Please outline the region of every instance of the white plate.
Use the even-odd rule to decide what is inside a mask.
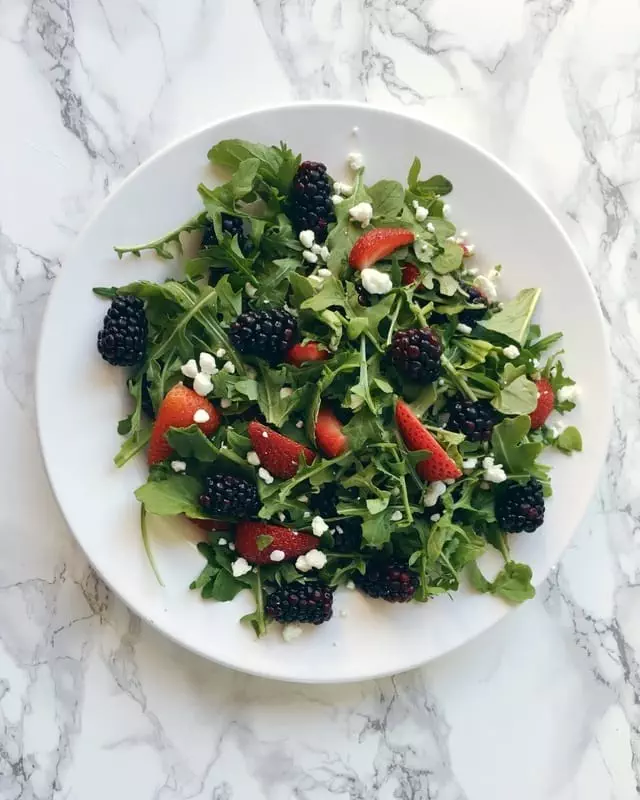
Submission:
[[[94,340],[107,306],[90,291],[97,285],[120,285],[139,278],[162,280],[176,265],[150,257],[117,261],[111,246],[145,241],[161,235],[201,209],[196,189],[199,181],[214,181],[205,155],[213,143],[233,136],[272,144],[283,140],[305,157],[325,161],[333,177],[346,177],[346,153],[356,149],[365,155],[368,183],[387,176],[404,181],[414,154],[422,159],[424,176],[440,172],[453,180],[452,219],[471,234],[481,266],[502,263],[505,296],[531,285],[542,287],[543,297],[537,316],[546,333],[563,329],[567,368],[582,388],[582,399],[571,420],[583,431],[585,451],[576,457],[550,456],[554,493],[543,530],[513,538],[514,557],[531,565],[538,584],[555,565],[582,516],[595,485],[607,444],[611,404],[607,341],[597,300],[587,275],[565,234],[545,207],[498,161],[455,135],[409,117],[364,106],[318,103],[268,109],[221,122],[180,141],[136,170],[112,196],[76,242],[52,293],[42,331],[37,374],[38,427],[51,484],[72,531],[101,576],[140,616],[179,643],[211,659],[240,670],[285,680],[320,682],[356,680],[406,670],[449,651],[487,629],[510,610],[508,604],[464,590],[428,603],[396,607],[345,590],[337,594],[335,606],[348,612],[286,645],[274,629],[263,642],[237,620],[252,607],[246,592],[228,604],[204,602],[187,587],[202,565],[201,557],[185,536],[189,523],[164,522],[153,526],[153,545],[167,588],[157,585],[143,551],[139,531],[139,508],[132,491],[147,478],[144,457],[117,471],[112,459],[120,444],[115,422],[126,414],[127,402],[122,372],[101,363]]]

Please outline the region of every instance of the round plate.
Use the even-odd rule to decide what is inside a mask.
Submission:
[[[562,329],[567,369],[582,388],[582,399],[570,420],[582,430],[585,452],[575,456],[549,455],[554,492],[544,526],[537,534],[512,537],[513,558],[532,565],[536,584],[542,581],[562,553],[584,512],[606,453],[611,403],[607,344],[598,303],[586,272],[562,229],[544,206],[508,169],[482,150],[448,132],[400,114],[357,105],[314,103],[267,109],[217,123],[173,145],[136,170],[109,199],[75,243],[55,284],[43,326],[37,371],[37,411],[42,450],[53,489],[73,533],[97,571],[136,613],[180,644],[215,661],[243,671],[285,680],[319,682],[352,681],[409,669],[449,651],[487,629],[510,610],[503,601],[466,590],[422,604],[395,606],[344,590],[337,594],[335,619],[286,644],[275,628],[261,641],[238,619],[253,608],[247,592],[231,603],[205,602],[187,587],[204,563],[189,537],[191,524],[173,520],[152,522],[152,544],[166,587],[159,586],[147,562],[139,533],[139,507],[132,492],[146,480],[146,463],[142,456],[119,471],[112,462],[120,443],[115,423],[129,412],[123,371],[104,365],[94,343],[107,305],[91,293],[96,285],[121,285],[136,279],[162,280],[180,265],[152,257],[116,259],[112,245],[147,241],[164,234],[201,209],[196,188],[200,181],[216,182],[205,155],[217,140],[236,137],[268,143],[284,141],[306,157],[326,161],[334,178],[347,178],[346,155],[355,149],[365,155],[367,183],[390,177],[404,182],[414,155],[421,157],[424,177],[439,172],[453,180],[452,220],[471,232],[480,268],[503,264],[503,296],[533,285],[544,290],[536,318],[547,334]]]

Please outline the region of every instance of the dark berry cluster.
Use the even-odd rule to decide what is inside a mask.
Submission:
[[[473,286],[464,284],[463,288],[468,296],[467,303],[477,307],[464,309],[459,315],[459,322],[472,327],[481,319],[485,316],[488,307],[488,303],[486,297],[480,290]]]
[[[231,475],[215,474],[205,478],[205,487],[200,499],[200,503],[203,509],[214,516],[218,515],[239,518],[251,517],[256,515],[260,508],[260,502],[256,486],[245,479]]]
[[[484,401],[473,402],[461,397],[455,397],[449,403],[447,409],[449,413],[448,427],[453,431],[461,433],[471,442],[490,441],[494,425],[499,421],[500,416],[488,402]]]
[[[534,478],[530,478],[524,485],[512,480],[508,481],[499,488],[495,502],[495,511],[498,524],[504,531],[513,533],[522,532],[533,532],[544,523],[545,507],[542,484]]]
[[[246,256],[251,250],[251,243],[247,238],[244,232],[243,223],[241,218],[225,213],[221,213],[221,219],[222,233],[231,237],[238,236],[238,245],[242,253]],[[207,220],[203,229],[202,246],[204,248],[219,245],[218,238],[211,220]]]
[[[391,347],[391,358],[394,365],[402,375],[411,380],[420,383],[430,383],[439,376],[441,368],[442,345],[434,331],[428,328],[403,330],[395,333],[393,339]]]
[[[325,241],[329,224],[335,221],[335,215],[331,199],[332,189],[326,166],[320,162],[305,161],[299,167],[294,178],[290,198],[290,215],[295,229],[298,233],[304,230],[314,231],[316,243],[321,243]]]
[[[357,573],[354,577],[354,582],[364,593],[374,598],[382,599],[388,602],[406,602],[412,599],[418,586],[418,575],[410,569],[405,562],[373,560],[368,563],[365,575]]]
[[[270,309],[272,310],[250,311],[240,314],[231,326],[229,333],[230,340],[236,349],[244,355],[260,357],[272,363],[277,363],[283,360],[289,348],[294,344],[297,337],[297,321],[291,314],[282,309]]]
[[[265,609],[268,616],[278,622],[285,623],[297,622],[302,623],[320,624],[327,621],[332,617],[333,588],[319,582],[309,582],[302,584],[290,584],[274,591],[266,599]]]
[[[97,343],[98,351],[104,360],[115,366],[134,366],[140,364],[144,359],[146,348],[148,332],[148,325],[145,313],[143,301],[139,298],[129,295],[122,295],[114,298],[104,320],[102,329],[98,332]]]

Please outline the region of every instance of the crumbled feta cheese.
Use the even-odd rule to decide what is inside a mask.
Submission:
[[[441,518],[441,514],[437,513],[430,515],[430,519],[432,522],[436,522],[440,520]]]
[[[255,286],[250,282],[246,282],[245,285],[245,291],[248,296],[249,297],[253,297],[256,295],[257,291],[257,287]]]
[[[308,503],[308,496],[306,495],[301,495],[297,498],[299,502],[304,503]]]
[[[467,276],[474,277],[478,275],[479,269],[475,267],[470,267],[466,269],[465,270],[464,274]]]
[[[388,274],[381,272],[374,268],[366,268],[361,271],[361,278],[363,287],[368,293],[381,295],[386,294],[392,290],[393,286],[390,276]]]
[[[311,252],[315,254],[315,255],[319,255],[322,249],[322,247],[321,246],[317,244],[313,244],[311,248],[310,247]]]
[[[436,481],[429,484],[423,496],[423,503],[425,507],[431,507],[435,506],[440,496],[444,494],[446,490],[446,484],[442,481]]]
[[[484,471],[483,476],[484,480],[490,483],[503,483],[507,478],[506,474],[501,464],[495,464],[495,461],[493,457],[488,456],[483,459],[482,466]]]
[[[214,357],[211,353],[201,352],[199,358],[200,371],[208,375],[212,375],[216,370],[216,362]]]
[[[272,562],[282,562],[285,558],[285,551],[278,549],[274,549],[271,553],[269,557]]]
[[[347,162],[349,166],[352,170],[356,171],[364,167],[364,158],[362,153],[358,152],[350,152],[347,158]]]
[[[460,231],[460,236],[463,240],[467,238],[468,238],[469,234],[468,231],[464,230],[462,231]]]
[[[335,192],[346,197],[351,195],[354,189],[353,185],[348,183],[336,181],[333,187]]]
[[[289,397],[293,394],[293,389],[290,387],[282,387],[279,392],[279,395],[281,399],[285,399]]]
[[[222,367],[223,371],[225,371],[230,374],[234,374],[236,370],[235,365],[230,361],[226,361]]]
[[[475,244],[469,243],[471,244],[465,244],[464,246],[465,252],[465,256],[470,256],[474,255],[476,248]]]
[[[470,471],[476,468],[478,461],[478,459],[474,457],[471,457],[463,460],[462,465],[464,471]]]
[[[261,461],[258,455],[255,451],[249,451],[246,456],[246,459],[249,464],[253,466],[260,466]]]
[[[580,387],[577,385],[572,385],[568,386],[565,386],[559,389],[557,395],[557,399],[559,403],[569,402],[576,403],[580,395],[581,391]]]
[[[318,276],[322,277],[323,278],[327,278],[332,277],[332,274],[330,270],[325,268],[322,268],[317,271]]]
[[[186,462],[179,460],[172,460],[171,463],[171,467],[173,471],[177,473],[181,473],[186,471],[187,466]]]
[[[228,543],[226,538],[222,537],[220,539],[219,537],[217,544],[220,546],[224,546]]]
[[[339,534],[341,535],[344,533],[344,529],[339,525],[336,525],[335,531]]]
[[[512,344],[507,346],[502,349],[503,355],[508,359],[512,360],[518,358],[520,354],[518,347]]]
[[[295,424],[296,428],[301,429],[304,427],[304,421],[302,420],[298,420]]]
[[[355,590],[355,583],[351,580],[350,580],[345,583],[345,588],[349,590]]]
[[[352,220],[359,222],[363,228],[368,226],[370,224],[373,213],[373,209],[371,204],[367,202],[361,202],[349,209],[349,215]]]
[[[258,471],[258,475],[267,485],[272,484],[274,480],[273,476],[263,467],[261,466]]]
[[[220,404],[223,409],[227,409],[228,408],[232,405],[232,401],[227,398],[223,398],[220,400]]]
[[[337,205],[343,202],[343,197],[337,194],[333,194],[335,195],[332,195],[331,200],[334,205]]]
[[[306,553],[306,559],[308,564],[313,568],[318,569],[322,569],[326,565],[327,561],[327,557],[324,552],[314,549]]]
[[[246,574],[251,571],[251,566],[244,557],[239,557],[231,564],[232,572],[233,576],[237,578],[242,576]]]
[[[216,351],[215,356],[218,358],[222,358],[226,355],[226,351],[225,349],[221,347]]]
[[[193,388],[196,393],[201,396],[207,396],[213,389],[213,385],[209,376],[203,373],[199,372],[194,379]]]
[[[284,522],[286,518],[284,513],[280,511],[279,513],[278,511],[278,518],[280,522]]]
[[[282,637],[284,641],[288,643],[292,641],[302,635],[303,631],[302,626],[294,623],[292,623],[284,626],[282,630]]]
[[[310,249],[314,243],[315,239],[315,234],[313,230],[306,229],[300,232],[299,235],[299,240],[302,245],[306,250]]]
[[[472,333],[472,328],[468,325],[463,323],[459,323],[457,326],[457,331],[466,335]]]
[[[560,434],[564,431],[566,427],[565,423],[561,420],[557,420],[557,421],[547,426],[548,431],[554,439],[560,436]]]
[[[451,207],[449,204],[445,203],[442,208],[443,217],[449,216],[451,212]]]
[[[199,371],[195,359],[190,359],[181,367],[181,371],[184,376],[193,379],[195,379]]]
[[[296,559],[295,566],[297,570],[304,573],[309,572],[312,568],[309,563],[307,559],[306,555],[301,555]]]
[[[303,517],[307,519],[312,516],[310,511],[306,511],[303,513]]]
[[[481,291],[490,303],[496,302],[498,296],[496,286],[487,276],[479,275],[474,280],[473,285]]]
[[[415,217],[418,222],[424,222],[427,218],[429,214],[428,209],[420,205],[415,208]]]
[[[202,409],[197,409],[193,415],[193,422],[197,424],[204,424],[210,420],[210,415],[206,410]]]
[[[501,274],[501,270],[498,268],[493,268],[489,271],[488,276],[489,280],[493,281],[494,283],[500,279]]]
[[[231,542],[229,542],[228,546],[229,550],[233,551],[237,550],[236,549],[235,543]]]
[[[415,200],[412,201],[412,205],[414,209],[417,209],[419,206],[420,205],[418,201],[418,200],[413,199]]]
[[[446,478],[442,481],[448,486],[452,485],[456,482],[454,478]]]
[[[431,233],[435,233],[435,227],[433,223],[432,222],[428,222],[426,226],[427,231],[428,231]]]
[[[312,521],[312,530],[313,534],[317,537],[321,537],[325,532],[329,530],[329,527],[322,517],[316,514]]]
[[[318,256],[310,250],[304,250],[302,254],[302,258],[308,263],[312,264],[316,264],[318,260]]]
[[[397,510],[392,513],[391,518],[390,516],[391,521],[396,522],[401,520],[403,516],[402,512],[399,510]]]
[[[320,258],[326,262],[328,261],[330,255],[330,251],[326,245],[323,245],[320,249],[319,256],[320,254]]]

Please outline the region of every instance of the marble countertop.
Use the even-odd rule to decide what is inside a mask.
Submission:
[[[0,132],[0,396],[4,460],[0,490],[0,796],[4,800],[263,800],[633,800],[640,791],[640,446],[640,273],[638,265],[640,84],[640,5],[632,0],[301,0],[0,0],[1,127]],[[615,423],[605,472],[590,511],[561,563],[537,597],[485,636],[420,671],[359,685],[319,687],[278,684],[233,673],[186,653],[137,620],[95,577],[65,526],[48,486],[38,449],[33,400],[34,357],[42,312],[65,253],[90,215],[130,171],[165,144],[212,119],[267,103],[309,98],[347,98],[396,107],[456,129],[503,159],[530,183],[557,214],[591,272],[610,330],[615,369]]]

